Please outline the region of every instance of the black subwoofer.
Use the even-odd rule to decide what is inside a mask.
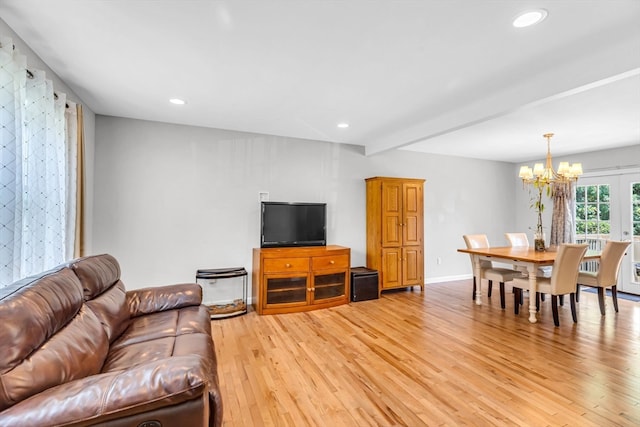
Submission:
[[[379,298],[378,272],[375,270],[369,269],[365,267],[353,267],[351,270],[351,301],[354,302],[366,300],[377,299]]]

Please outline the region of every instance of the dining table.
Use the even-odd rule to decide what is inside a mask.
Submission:
[[[551,248],[544,251],[538,251],[531,247],[516,247],[509,246],[505,247],[475,248],[464,248],[458,249],[458,252],[470,254],[473,261],[474,275],[477,279],[475,302],[478,305],[482,305],[482,297],[481,284],[483,277],[481,266],[483,260],[525,267],[528,274],[530,295],[535,295],[537,291],[537,277],[539,268],[545,266],[552,266],[555,261],[557,253],[555,249]],[[537,310],[535,298],[529,297],[529,320],[532,324],[537,322]],[[600,258],[601,251],[593,250],[588,250],[582,259],[585,261],[596,260]]]

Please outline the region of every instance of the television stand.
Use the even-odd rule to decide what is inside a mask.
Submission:
[[[336,306],[349,302],[350,276],[350,248],[335,245],[317,246],[274,248],[253,248],[252,303],[258,314],[273,314],[306,311]]]

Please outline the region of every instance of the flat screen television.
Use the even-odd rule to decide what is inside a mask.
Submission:
[[[278,247],[309,246],[326,246],[326,203],[303,203],[273,202],[261,202],[261,248]]]

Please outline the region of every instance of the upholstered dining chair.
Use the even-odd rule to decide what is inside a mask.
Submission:
[[[555,326],[559,326],[558,305],[558,296],[569,294],[573,321],[577,322],[575,295],[577,283],[579,266],[589,245],[585,244],[560,244],[553,266],[551,277],[537,277],[537,291],[540,293],[546,293],[551,295],[552,311]],[[519,302],[521,298],[522,290],[529,290],[529,278],[517,277],[513,279],[514,295],[514,310],[515,314],[519,314]]]
[[[614,309],[618,313],[617,287],[618,276],[621,264],[626,251],[631,242],[629,241],[616,241],[608,240],[605,245],[598,263],[598,270],[595,272],[583,271],[579,271],[577,282],[576,294],[578,295],[580,290],[580,285],[596,287],[598,291],[598,299],[601,315],[605,315],[605,307],[604,294],[606,288],[611,288],[611,292]]]
[[[511,247],[528,247],[530,246],[528,238],[526,233],[521,233],[519,232],[515,233],[509,232],[504,234]],[[551,272],[551,267],[539,267],[538,270],[537,275],[542,276],[550,276]],[[521,271],[526,274],[528,273],[526,267],[515,266],[513,268]]]
[[[519,233],[504,233],[511,247],[530,247],[529,243],[528,238],[526,233],[522,233],[518,232]]]
[[[505,233],[505,236],[509,242],[509,246],[514,247],[530,247],[529,242],[526,233]],[[522,266],[515,266],[514,264],[513,269],[523,272],[524,274],[528,274],[527,272],[527,268]]]
[[[526,233],[516,232],[518,233],[511,232],[507,232],[505,236],[511,247],[529,247],[529,241]],[[538,267],[537,276],[550,277],[552,268],[549,266],[542,267]],[[513,266],[514,269],[522,272],[523,274],[528,275],[528,271],[526,267],[522,266],[517,266]],[[540,297],[544,302],[545,298],[544,294],[540,294]],[[561,306],[563,302],[561,297]],[[521,299],[520,303],[522,304],[523,300]]]
[[[501,307],[503,310],[505,307],[505,282],[511,282],[514,277],[522,275],[520,271],[504,268],[495,268],[490,261],[481,260],[481,268],[484,278],[488,280],[488,296],[491,297],[492,287],[493,280],[499,282]],[[488,237],[484,234],[474,234],[472,235],[462,235],[468,249],[479,248],[490,248]],[[475,299],[477,280],[475,273],[475,267],[473,261],[473,256],[470,256],[473,274],[473,291],[472,298]]]

